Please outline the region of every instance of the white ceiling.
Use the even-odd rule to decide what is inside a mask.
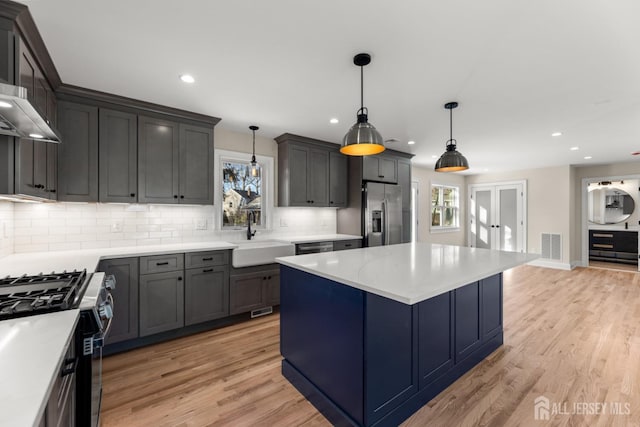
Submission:
[[[454,112],[454,138],[471,165],[470,174],[571,164],[580,165],[633,161],[630,152],[640,150],[640,3],[636,0],[460,0],[438,1],[331,0],[313,1],[287,0],[252,1],[244,0],[25,0],[64,82],[223,118],[219,126],[248,134],[248,124],[259,124],[261,136],[273,137],[288,132],[338,143],[354,121],[359,104],[359,68],[352,64],[354,53],[365,52],[372,54],[372,63],[364,69],[365,101],[371,121],[386,139],[399,139],[387,147],[414,153],[417,164],[432,167],[448,140],[448,111],[442,107],[446,101],[458,101],[460,105]],[[197,83],[187,86],[177,78],[185,72],[194,75]],[[340,124],[329,125],[330,117],[339,117]],[[551,137],[556,130],[564,135]]]

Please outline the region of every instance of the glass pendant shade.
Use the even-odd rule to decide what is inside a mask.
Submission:
[[[355,65],[360,67],[361,75],[361,107],[357,113],[357,121],[344,136],[340,152],[346,155],[357,156],[362,156],[378,154],[385,150],[383,138],[373,125],[368,122],[368,112],[363,103],[363,67],[369,64],[371,59],[370,55],[365,53],[360,53],[354,57],[353,61]]]
[[[251,164],[251,176],[256,177],[259,175],[259,168],[255,155],[255,131],[259,129],[259,127],[254,125],[250,126],[249,125],[249,129],[252,131],[253,137],[253,141],[252,156],[250,164]]]
[[[469,169],[469,165],[467,160],[457,149],[456,140],[452,138],[452,110],[458,106],[458,102],[448,102],[444,107],[450,111],[450,139],[447,141],[446,150],[437,161],[435,165],[434,170],[438,172],[454,172],[463,171]]]

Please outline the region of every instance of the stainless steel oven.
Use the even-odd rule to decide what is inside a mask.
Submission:
[[[76,344],[79,358],[77,370],[76,401],[76,425],[95,427],[100,425],[100,414],[102,395],[102,349],[110,328],[113,317],[113,299],[110,292],[115,286],[115,279],[102,273],[93,273],[79,306],[80,310],[80,317],[76,331]]]

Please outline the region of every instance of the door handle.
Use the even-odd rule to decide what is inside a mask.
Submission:
[[[382,245],[387,245],[387,210],[386,201],[387,200],[383,201],[381,205],[382,209]]]

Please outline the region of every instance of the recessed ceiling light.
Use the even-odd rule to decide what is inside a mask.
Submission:
[[[570,148],[571,151],[575,151],[579,150],[579,147],[575,146]]]
[[[337,124],[339,123],[339,119],[335,118],[331,118],[329,122],[332,124]]]
[[[439,157],[437,155],[433,155],[431,156],[433,159],[437,159]]]
[[[182,82],[189,83],[194,83],[195,81],[194,77],[188,74],[179,75]]]
[[[0,101],[0,108],[12,108],[12,104],[4,101]]]
[[[486,168],[485,167],[484,172],[488,172],[489,170],[490,169]]]
[[[560,132],[555,132],[550,135],[553,137],[557,137],[562,135],[562,133]]]
[[[585,156],[584,158],[585,160],[589,160],[592,159],[592,156]]]
[[[415,143],[415,141],[411,140],[409,142],[408,140],[408,145],[414,145]]]
[[[636,152],[632,152],[631,155],[635,156],[640,155],[640,151],[634,151]]]
[[[43,135],[38,134],[34,133],[30,133],[32,134],[29,134],[29,137],[36,139],[42,139],[43,137]]]

